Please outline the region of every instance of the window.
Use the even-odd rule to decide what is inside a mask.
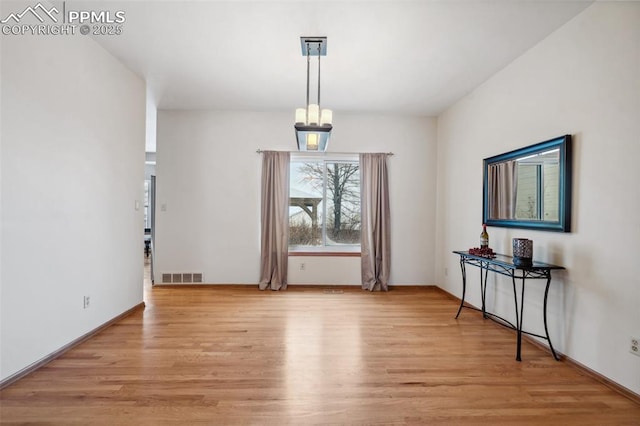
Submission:
[[[292,155],[290,165],[289,247],[290,251],[359,251],[361,223],[360,206],[360,185],[359,164],[357,156],[325,156],[318,158],[301,155]]]
[[[150,207],[150,180],[145,180],[144,185],[144,229],[151,228]]]

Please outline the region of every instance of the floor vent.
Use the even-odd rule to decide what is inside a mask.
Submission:
[[[203,283],[203,273],[163,273],[161,276],[163,284],[174,284]]]
[[[343,294],[344,292],[343,290],[339,289],[325,289],[322,291],[326,294]]]

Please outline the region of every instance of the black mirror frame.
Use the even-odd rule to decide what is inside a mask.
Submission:
[[[487,226],[517,228],[561,232],[570,232],[571,224],[572,162],[572,150],[571,135],[565,135],[550,140],[484,159],[483,164],[484,171],[483,182],[483,221]],[[559,174],[559,221],[520,220],[512,219],[489,219],[488,189],[488,169],[491,164],[512,160],[516,158],[550,150],[559,147],[559,163],[560,167]]]

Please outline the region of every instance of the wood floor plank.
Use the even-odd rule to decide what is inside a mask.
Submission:
[[[36,423],[41,424],[272,424],[283,425],[330,424],[457,424],[530,425],[545,424],[582,425],[640,425],[640,406],[565,363],[554,361],[550,354],[524,341],[522,363],[515,362],[515,334],[482,318],[478,312],[466,311],[455,321],[456,302],[432,288],[394,288],[391,292],[373,294],[354,288],[341,288],[339,292],[325,292],[321,287],[291,287],[285,292],[259,292],[256,287],[227,286],[195,288],[153,288],[146,286],[144,311],[135,312],[52,362],[0,392],[0,421],[4,424]]]

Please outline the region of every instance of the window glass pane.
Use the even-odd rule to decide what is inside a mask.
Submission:
[[[519,164],[517,168],[517,175],[516,216],[517,219],[538,219],[538,207],[537,203],[538,185],[538,166],[534,164]]]
[[[360,190],[359,165],[352,163],[336,162],[327,164],[327,172],[326,176],[327,188],[326,194],[327,202],[327,210],[326,239],[327,245],[360,244],[360,225],[361,221],[360,208]]]
[[[357,249],[360,244],[360,191],[359,164],[357,159],[330,158],[318,159],[305,159],[291,160],[290,173],[289,244],[293,249],[317,249],[342,247],[347,250]]]
[[[149,207],[150,199],[149,194],[150,182],[149,180],[145,180],[144,185],[144,226],[145,228],[149,228],[151,227],[150,222]]]
[[[323,190],[324,162],[290,162],[290,196],[289,219],[289,246],[322,246],[322,232]]]
[[[544,209],[544,216],[543,220],[548,221],[559,221],[559,190],[560,186],[559,177],[559,163],[544,163],[543,173]]]

